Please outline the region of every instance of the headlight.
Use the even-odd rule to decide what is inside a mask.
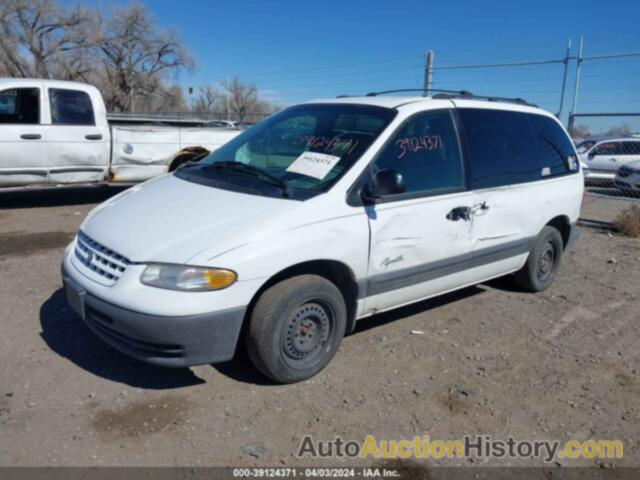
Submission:
[[[193,291],[207,291],[223,289],[234,283],[237,279],[237,274],[229,270],[213,268],[166,264],[151,264],[146,267],[140,278],[141,283],[155,287],[174,290]]]

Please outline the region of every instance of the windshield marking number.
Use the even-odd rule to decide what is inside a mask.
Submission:
[[[398,159],[402,158],[408,153],[415,153],[423,149],[428,150],[443,149],[443,144],[442,137],[439,135],[424,135],[420,136],[416,136],[400,138],[394,144],[401,149],[400,153],[397,156]]]

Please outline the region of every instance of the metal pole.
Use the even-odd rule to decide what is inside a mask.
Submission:
[[[562,114],[564,98],[566,89],[566,83],[567,79],[568,67],[571,51],[571,39],[568,39],[567,44],[566,53],[564,61],[564,69],[561,92],[559,109],[557,115],[560,120]]]
[[[227,77],[226,84],[227,93],[226,94],[226,120],[228,121],[231,119],[229,118],[230,112],[230,108],[229,104],[230,100],[230,92],[229,77]]]
[[[431,92],[432,84],[433,68],[434,54],[433,50],[429,50],[426,55],[425,73],[423,93],[425,97],[429,96]]]
[[[576,72],[574,88],[572,106],[571,111],[571,115],[576,113],[578,93],[579,89],[579,84],[581,64],[583,60],[582,56],[583,50],[583,36],[581,36],[580,39],[577,59],[576,64]]]

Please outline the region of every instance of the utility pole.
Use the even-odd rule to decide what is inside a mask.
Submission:
[[[569,61],[571,56],[571,39],[568,39],[567,44],[566,53],[564,61],[564,69],[561,92],[559,109],[557,115],[558,119],[560,119],[562,114],[563,108],[564,98],[566,89],[566,85],[568,70]]]
[[[226,84],[227,93],[226,96],[226,120],[229,121],[230,119],[230,90],[229,77],[227,77]]]
[[[429,50],[426,54],[426,59],[424,79],[423,96],[426,97],[430,95],[432,87],[433,64],[434,58],[434,54],[433,50]]]
[[[583,36],[581,36],[580,39],[577,59],[576,66],[576,73],[574,87],[572,106],[570,114],[575,114],[576,112],[579,87],[580,74],[581,64],[583,60],[582,56],[583,52]]]

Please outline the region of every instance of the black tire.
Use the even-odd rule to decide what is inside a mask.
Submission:
[[[174,160],[171,164],[168,170],[168,172],[172,172],[174,171],[182,165],[192,160],[193,156],[194,155],[184,155],[174,159]]]
[[[347,312],[344,298],[336,286],[325,278],[314,275],[301,275],[284,280],[272,286],[263,292],[253,308],[246,337],[247,349],[250,358],[255,367],[268,377],[279,383],[292,383],[308,379],[323,369],[330,361],[337,351],[346,329]]]
[[[540,292],[546,290],[554,281],[560,263],[563,250],[563,240],[559,231],[555,228],[549,226],[545,226],[537,237],[536,241],[523,268],[515,274],[516,283],[525,290],[532,292]]]

